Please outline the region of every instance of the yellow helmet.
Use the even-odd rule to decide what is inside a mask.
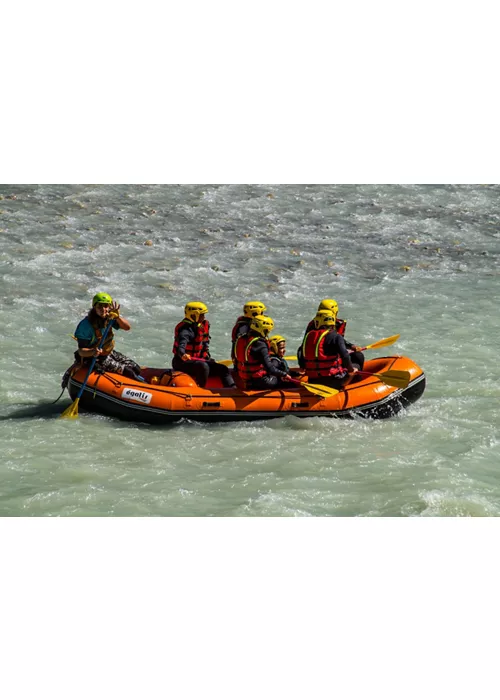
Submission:
[[[338,313],[338,303],[333,299],[325,299],[320,302],[318,308],[318,312],[322,310],[327,310],[332,312],[336,316]]]
[[[283,336],[277,335],[273,335],[273,336],[269,338],[270,346],[272,352],[277,355],[278,353],[278,347],[279,343],[284,342],[286,342],[286,340]]]
[[[195,322],[198,322],[200,315],[208,313],[208,308],[203,302],[197,301],[193,301],[187,303],[184,310],[185,318],[189,319]]]
[[[250,318],[257,317],[255,316],[261,315],[267,310],[265,306],[262,302],[258,301],[250,301],[245,304],[243,308],[244,315]]]
[[[336,326],[336,315],[330,311],[323,309],[324,310],[318,311],[314,319],[315,328],[318,329],[323,326]]]
[[[273,319],[267,316],[262,315],[258,315],[251,320],[250,325],[250,329],[255,331],[264,337],[267,337],[270,331],[272,331],[274,327],[274,323]]]

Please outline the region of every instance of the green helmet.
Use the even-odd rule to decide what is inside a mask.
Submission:
[[[92,306],[94,306],[99,303],[100,304],[107,304],[111,305],[113,301],[111,296],[106,293],[100,292],[95,294],[92,301]]]

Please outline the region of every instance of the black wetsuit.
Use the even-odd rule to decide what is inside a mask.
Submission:
[[[270,356],[267,343],[264,339],[258,339],[252,344],[250,352],[254,360],[262,364],[266,370],[267,374],[261,377],[254,378],[250,380],[248,388],[255,389],[265,389],[274,388],[282,384],[281,379],[287,375],[287,372],[277,368]]]
[[[201,388],[206,385],[209,376],[216,376],[220,378],[224,387],[234,387],[235,384],[229,368],[221,364],[210,358],[208,347],[208,343],[205,344],[205,349],[209,357],[205,360],[190,360],[184,361],[180,358],[186,353],[186,345],[194,343],[197,331],[195,324],[187,324],[178,332],[178,345],[177,354],[173,356],[172,365],[173,369],[183,372],[191,376]]]

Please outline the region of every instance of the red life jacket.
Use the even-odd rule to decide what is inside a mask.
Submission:
[[[336,330],[340,335],[344,336],[346,327],[347,321],[342,319],[337,319],[336,322]],[[311,330],[315,330],[315,325],[314,320],[311,320],[308,325],[306,329],[306,333],[310,331]]]
[[[249,327],[251,320],[248,316],[239,316],[232,330],[231,336],[232,340],[231,353],[231,357],[233,361],[234,368],[238,370],[238,365],[237,360],[235,354],[235,343],[238,336],[238,331],[243,325],[247,325]]]
[[[343,336],[345,335],[345,333],[347,321],[342,319],[337,319],[336,322],[336,329],[337,333]]]
[[[209,332],[210,324],[206,319],[202,322],[197,323],[187,319],[185,319],[176,325],[174,333],[174,342],[172,352],[177,355],[179,344],[179,333],[181,329],[189,325],[195,325],[196,333],[194,340],[186,345],[185,353],[197,357],[208,358],[208,345],[210,337]]]
[[[247,325],[248,327],[252,319],[246,316],[240,316],[236,321],[236,322],[232,330],[231,338],[233,343],[236,341],[237,335],[239,328],[243,325]]]
[[[332,331],[319,329],[307,332],[303,342],[302,349],[305,369],[310,380],[319,377],[344,376],[346,371],[342,364],[342,358],[338,355],[333,355],[329,356],[324,354],[323,349],[325,338]]]
[[[270,347],[268,340],[258,335],[244,335],[236,338],[235,349],[235,358],[237,363],[239,375],[245,384],[253,378],[265,376],[267,372],[263,364],[253,358],[251,351],[253,343],[258,340],[263,340],[267,343],[268,351]]]

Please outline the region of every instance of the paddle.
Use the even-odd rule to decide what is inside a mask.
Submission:
[[[391,345],[395,343],[399,338],[401,334],[397,334],[390,337],[381,340],[374,343],[361,348],[360,350],[363,351],[369,349],[374,349]]]
[[[397,334],[390,337],[382,339],[374,343],[360,348],[360,352],[369,349],[374,349],[383,347],[391,345],[395,343],[399,338],[401,334]],[[286,356],[284,359],[288,361],[296,361],[298,357],[294,356]],[[230,360],[225,360],[220,362],[227,365],[225,366],[229,366],[233,362]],[[349,350],[350,353],[354,352],[354,350]]]
[[[400,388],[406,388],[410,382],[411,376],[409,372],[404,370],[387,370],[386,372],[378,373],[359,371],[357,374],[376,377],[389,386]]]
[[[62,418],[76,419],[78,416],[78,405],[90,375],[96,362],[97,356],[94,356],[90,364],[87,374],[75,400],[59,417]],[[98,345],[98,350],[102,347],[106,339],[108,332],[112,325],[114,319],[112,317],[106,325],[100,341]]]
[[[338,394],[339,390],[329,387],[322,385],[312,384],[300,381],[301,380],[291,378],[290,381],[304,387],[312,393],[325,398]]]
[[[291,378],[290,381],[304,387],[309,391],[314,394],[318,395],[325,398],[335,395],[340,392],[336,389],[321,385],[313,384],[302,382],[300,380]],[[225,360],[218,363],[226,366],[230,366],[232,364],[232,360]],[[195,357],[190,358],[195,361],[207,361],[202,358]],[[281,387],[275,387],[278,389]]]

